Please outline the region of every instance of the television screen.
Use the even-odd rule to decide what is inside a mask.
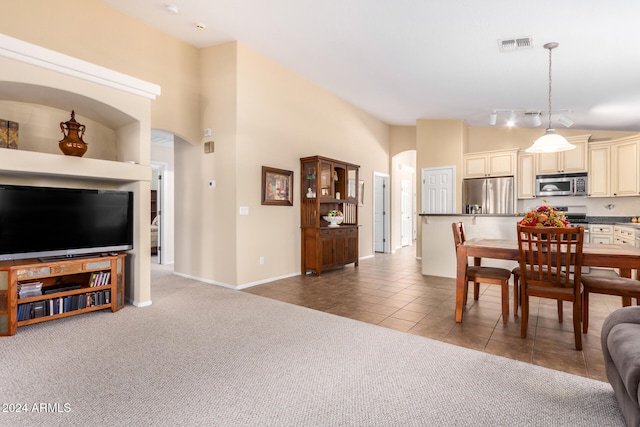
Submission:
[[[124,191],[77,189],[0,185],[0,260],[4,260],[56,256],[71,256],[83,254],[128,250],[133,249],[133,193]]]

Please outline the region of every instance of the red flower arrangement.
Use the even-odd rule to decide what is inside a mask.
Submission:
[[[569,223],[566,219],[564,213],[556,210],[552,207],[543,205],[534,210],[528,212],[525,217],[518,223],[525,226],[552,227],[568,227]]]

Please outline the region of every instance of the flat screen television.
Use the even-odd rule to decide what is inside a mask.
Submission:
[[[51,257],[70,257],[88,254],[129,250],[133,249],[133,192],[122,191],[60,188],[6,185],[0,185],[0,260]]]

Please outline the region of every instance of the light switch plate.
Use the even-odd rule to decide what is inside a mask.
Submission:
[[[249,213],[249,208],[247,207],[240,207],[239,211],[240,215],[248,215]]]

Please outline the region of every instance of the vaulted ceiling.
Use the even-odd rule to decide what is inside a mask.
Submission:
[[[470,126],[488,126],[491,111],[498,111],[496,126],[503,126],[514,109],[517,127],[535,127],[526,112],[542,111],[541,132],[547,125],[549,62],[549,52],[541,46],[548,42],[558,42],[560,46],[552,51],[552,126],[560,130],[564,126],[556,121],[562,113],[572,120],[574,129],[590,129],[640,131],[640,2],[636,0],[619,0],[612,2],[597,0],[566,1],[544,0],[529,2],[498,0],[193,0],[101,0],[106,4],[199,48],[231,41],[239,41],[389,124],[414,125],[421,118],[464,119]],[[529,39],[530,47],[502,50],[500,40]],[[167,10],[167,5],[176,6],[177,14]]]

